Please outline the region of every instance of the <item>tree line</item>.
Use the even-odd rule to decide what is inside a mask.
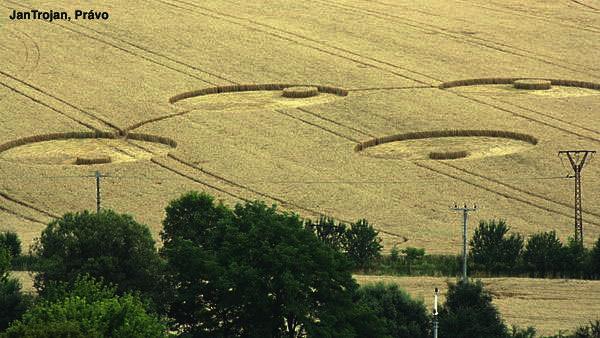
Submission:
[[[345,225],[324,217],[312,223],[261,202],[247,202],[230,208],[204,193],[190,192],[169,203],[160,236],[163,246],[158,249],[147,226],[136,222],[131,216],[110,211],[69,213],[48,224],[31,248],[30,256],[34,259],[36,297],[22,292],[20,283],[9,275],[11,261],[21,255],[20,241],[14,233],[0,234],[0,337],[163,337],[167,336],[202,337],[425,337],[431,336],[432,318],[423,301],[413,299],[397,286],[380,284],[359,286],[351,275],[357,269],[367,269],[380,259],[381,245],[377,233],[365,219]],[[440,337],[535,337],[535,329],[508,328],[491,302],[492,298],[479,281],[450,283],[446,301],[440,308]],[[577,330],[587,334],[572,337],[594,337],[599,323],[591,323]],[[407,253],[418,258],[420,251]]]
[[[511,233],[510,229],[505,220],[481,220],[469,242],[468,263],[469,274],[477,276],[523,276],[539,278],[567,278],[600,279],[600,236],[592,248],[583,247],[582,243],[570,237],[565,244],[559,239],[554,231],[536,233],[527,238],[518,233]],[[400,250],[395,246],[391,251],[390,255],[375,261],[371,269],[376,272],[401,275],[429,275],[456,276],[461,269],[462,255],[426,255],[424,249],[409,247]]]

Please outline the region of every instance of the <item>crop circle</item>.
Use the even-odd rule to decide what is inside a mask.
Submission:
[[[532,90],[546,90],[551,89],[552,85],[552,84],[550,80],[538,79],[522,79],[518,80],[516,80],[513,84],[515,88],[519,89]]]
[[[129,133],[125,136],[114,133],[96,132],[69,132],[31,136],[14,140],[0,145],[0,160],[30,165],[93,165],[148,160],[158,156],[167,155],[170,150],[176,146],[176,142],[171,139],[154,135],[135,133]]]
[[[310,97],[318,95],[319,91],[316,87],[300,86],[298,87],[292,87],[284,88],[282,92],[284,97],[291,98],[303,98]]]
[[[466,158],[477,158],[506,155],[526,150],[532,146],[537,144],[538,140],[533,136],[527,134],[498,130],[438,130],[430,131],[407,133],[387,136],[373,139],[359,143],[355,146],[355,151],[363,153],[367,156],[377,158],[407,160],[446,160]]]

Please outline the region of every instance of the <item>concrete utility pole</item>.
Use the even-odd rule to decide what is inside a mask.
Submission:
[[[101,202],[100,195],[100,181],[101,175],[99,171],[95,171],[96,185],[96,209],[98,214],[100,211]]]
[[[455,204],[451,210],[458,211],[463,211],[463,270],[462,279],[465,283],[467,280],[467,228],[468,212],[472,211],[476,211],[477,208],[475,204],[472,208],[468,208],[465,203],[464,207],[459,207]]]
[[[438,296],[439,292],[438,288],[435,288],[434,295],[434,300],[433,319],[433,338],[438,338],[438,324],[439,326],[438,317],[438,307],[437,309],[438,301]]]
[[[566,154],[574,171],[575,185],[575,209],[574,222],[575,240],[583,244],[582,204],[581,189],[581,172],[588,158],[595,153],[595,151],[587,150],[568,150],[566,151],[559,151],[559,156]]]

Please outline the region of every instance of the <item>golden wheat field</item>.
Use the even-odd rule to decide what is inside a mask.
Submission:
[[[429,253],[455,253],[460,243],[460,216],[447,208],[455,202],[479,205],[471,220],[505,217],[514,230],[525,234],[554,228],[563,240],[573,233],[573,180],[563,178],[572,171],[556,154],[561,149],[596,149],[600,141],[600,68],[597,63],[600,52],[600,4],[569,1],[439,1],[345,0],[301,2],[285,1],[196,1],[187,0],[107,1],[92,9],[109,13],[109,20],[9,20],[10,13],[32,9],[63,11],[87,10],[89,3],[76,1],[46,2],[2,0],[0,28],[0,212],[2,229],[17,230],[29,244],[47,222],[66,212],[95,207],[94,171],[101,171],[102,206],[133,214],[158,234],[166,203],[188,189],[205,190],[228,203],[260,199],[311,218],[323,214],[347,221],[365,217],[380,230],[387,250],[393,245],[425,247]],[[583,172],[585,242],[590,245],[600,234],[600,163],[591,160]],[[526,78],[546,79],[550,90],[515,89],[513,81]],[[111,136],[93,139],[77,137],[52,139],[53,135],[103,133]],[[473,130],[496,131],[503,138],[468,133]],[[287,98],[283,93],[295,85],[306,87]],[[394,140],[394,136],[418,133],[422,138]],[[144,139],[126,137],[135,133],[146,135]],[[457,135],[438,137],[449,129]]]
[[[482,280],[487,290],[491,293],[494,303],[509,326],[514,325],[521,327],[534,326],[540,336],[557,334],[561,330],[566,331],[598,319],[600,294],[597,290],[600,286],[600,281],[514,278],[483,278]],[[428,308],[432,308],[434,299],[433,291],[436,286],[440,291],[440,302],[444,303],[447,290],[447,282],[457,282],[451,278],[425,277],[406,277],[354,275],[358,282],[363,285],[373,283],[382,282],[388,284],[396,284],[417,299],[421,299]]]
[[[600,141],[599,94],[600,20],[597,7],[570,1],[433,1],[417,4],[410,1],[316,1],[309,3],[286,1],[255,2],[233,1],[105,1],[98,10],[110,12],[110,20],[37,21],[8,19],[10,12],[33,8],[71,11],[89,5],[81,1],[35,2],[5,0],[1,4],[0,55],[1,142],[11,147],[0,147],[0,206],[3,228],[17,230],[29,243],[46,222],[65,212],[94,207],[93,171],[109,176],[102,181],[103,206],[134,214],[158,233],[165,203],[188,189],[205,190],[230,203],[259,198],[310,218],[322,213],[344,221],[365,217],[381,229],[387,247],[394,243],[424,247],[430,252],[455,252],[460,236],[459,217],[447,208],[455,201],[479,204],[476,219],[505,217],[514,230],[527,233],[554,228],[563,239],[572,233],[572,180],[561,178],[571,171],[557,156],[558,149],[596,149]],[[591,162],[584,170],[584,214],[586,242],[591,243],[600,233],[599,188],[600,163]],[[437,137],[436,131],[490,130],[529,135],[536,144],[508,137],[467,136]],[[92,132],[114,133],[114,140],[76,138],[38,141],[38,135]],[[131,132],[173,139],[178,146],[169,150],[161,144],[138,144],[124,136]],[[548,91],[514,89],[512,81],[523,78],[549,79],[553,86]],[[358,151],[356,145],[418,131],[431,136],[380,144]],[[283,97],[282,90],[295,85],[319,89],[309,97]],[[78,156],[110,156],[110,164],[74,165]],[[464,158],[437,161],[429,158],[431,152],[467,152]]]
[[[346,222],[366,218],[379,229],[387,251],[394,245],[424,247],[428,253],[458,253],[461,242],[461,216],[448,208],[456,203],[479,206],[471,216],[470,231],[479,219],[505,218],[513,230],[526,234],[554,229],[564,241],[573,234],[573,182],[568,161],[557,156],[558,150],[583,149],[600,150],[600,3],[592,0],[502,0],[409,1],[405,0],[333,0],[297,1],[186,0],[108,1],[92,5],[84,1],[0,0],[0,230],[16,230],[28,246],[48,222],[67,212],[96,208],[95,171],[101,172],[101,206],[132,214],[158,235],[166,204],[188,190],[204,190],[229,204],[258,199],[306,217],[327,215]],[[490,279],[485,282],[498,297],[496,302],[508,322],[523,325],[535,324],[543,333],[572,327],[588,314],[598,313],[599,283],[512,279]],[[592,159],[583,171],[584,241],[589,247],[600,235],[600,163]],[[10,13],[34,9],[72,12],[81,9],[108,12],[109,20],[10,20]],[[394,280],[419,295],[442,279],[416,278]],[[517,89],[513,83],[521,79],[526,83]]]

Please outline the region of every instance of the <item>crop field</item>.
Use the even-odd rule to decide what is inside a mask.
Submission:
[[[17,231],[28,245],[48,222],[66,212],[95,208],[95,170],[101,173],[102,206],[135,215],[158,235],[166,203],[188,190],[204,190],[229,203],[259,199],[310,218],[323,214],[345,221],[366,218],[380,230],[387,250],[393,245],[423,247],[430,253],[457,253],[461,238],[460,216],[447,208],[455,203],[478,204],[470,229],[478,219],[505,218],[514,230],[525,234],[554,229],[563,240],[573,233],[573,180],[564,178],[572,169],[556,155],[560,149],[597,149],[600,142],[600,65],[600,4],[589,1],[437,1],[422,2],[382,0],[283,1],[187,0],[105,1],[96,10],[110,12],[110,20],[8,20],[12,10],[85,10],[90,4],[76,1],[44,2],[4,0],[0,4],[0,229]],[[600,163],[591,161],[583,172],[585,242],[589,245],[600,235]],[[512,84],[516,79],[548,79],[550,90],[516,89]]]
[[[487,290],[492,294],[493,302],[499,310],[504,320],[510,325],[517,325],[521,327],[534,326],[540,336],[557,334],[561,330],[572,330],[577,327],[598,319],[600,295],[597,291],[600,286],[600,281],[512,278],[484,278],[482,280]],[[417,299],[422,299],[428,308],[432,308],[434,299],[433,291],[436,286],[440,289],[440,302],[444,303],[447,290],[446,282],[457,282],[453,279],[433,277],[403,277],[356,275],[357,280],[361,285],[379,282],[396,284]]]

